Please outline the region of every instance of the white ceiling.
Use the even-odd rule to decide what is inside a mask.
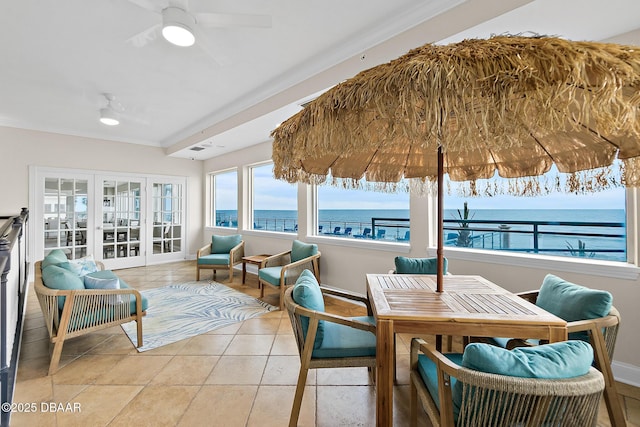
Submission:
[[[270,131],[324,89],[365,69],[396,57],[426,42],[449,43],[468,37],[486,37],[498,33],[534,32],[580,40],[611,40],[640,46],[640,1],[632,0],[355,0],[151,0],[2,0],[0,35],[0,125],[164,147],[168,155],[204,159],[269,140]],[[161,15],[142,6],[159,10],[171,4],[192,12],[243,13],[271,15],[271,28],[201,28],[201,36],[191,48],[181,48],[168,44],[156,29],[148,31],[146,40],[133,37],[161,23]],[[120,126],[108,127],[98,122],[99,110],[107,104],[102,93],[114,94],[114,106],[122,118]],[[206,148],[197,152],[190,149],[195,146]]]

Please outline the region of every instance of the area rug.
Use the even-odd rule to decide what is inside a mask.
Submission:
[[[278,308],[216,282],[201,281],[197,282],[193,281],[154,289],[140,291],[148,300],[148,307],[146,316],[142,319],[143,331],[143,346],[137,349],[140,353],[201,334],[273,311]],[[135,346],[137,342],[136,323],[130,322],[121,325],[125,332]]]

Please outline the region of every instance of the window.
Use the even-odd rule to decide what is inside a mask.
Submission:
[[[210,224],[220,227],[224,227],[237,228],[238,224],[238,188],[237,169],[211,174],[211,178],[212,200],[213,204]]]
[[[524,253],[618,261],[626,262],[626,225],[625,192],[624,188],[615,188],[596,193],[581,195],[558,193],[534,197],[503,196],[467,198],[445,194],[444,231],[445,246],[453,246]]]
[[[317,235],[329,236],[345,238],[368,239],[380,241],[409,242],[409,193],[401,191],[394,193],[386,193],[361,189],[348,189],[335,187],[327,185],[322,185],[317,187]],[[365,181],[362,186],[367,186]]]
[[[297,186],[275,179],[273,175],[273,164],[269,163],[251,167],[252,221],[252,229],[296,233],[298,228],[297,195]]]
[[[44,179],[44,197],[43,201],[44,225],[44,241],[45,253],[54,249],[62,248],[70,259],[78,258],[87,255],[87,242],[86,238],[87,230],[88,195],[88,181],[84,179],[69,179],[50,177]]]

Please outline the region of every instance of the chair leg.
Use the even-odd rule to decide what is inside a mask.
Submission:
[[[410,427],[417,427],[417,390],[415,384],[413,383],[413,379],[411,379],[410,384]]]
[[[196,280],[199,281],[200,279],[200,269],[201,268],[197,267]]]
[[[60,340],[55,343],[50,363],[48,375],[53,375],[58,369],[59,362],[63,348],[64,340]]]
[[[296,427],[298,423],[299,416],[303,397],[304,391],[306,384],[306,380],[308,372],[308,368],[305,362],[302,362],[297,383],[296,388],[291,414],[289,422],[289,427]]]
[[[228,283],[232,283],[233,281],[233,265],[231,265],[229,269],[229,278]]]
[[[140,318],[136,319],[137,331],[137,347],[141,347],[143,344],[143,337],[142,324],[142,320],[143,319]]]
[[[280,311],[283,311],[284,309],[284,298],[285,290],[286,286],[282,284],[280,286],[280,300],[279,307]]]

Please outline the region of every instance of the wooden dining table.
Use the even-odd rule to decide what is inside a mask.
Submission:
[[[567,340],[567,326],[566,322],[480,276],[466,275],[444,275],[443,292],[436,292],[436,275],[367,274],[367,290],[377,327],[376,426],[393,426],[393,394],[395,354],[394,333],[403,333],[419,335],[428,334],[458,336],[533,338],[543,339],[554,342]]]

